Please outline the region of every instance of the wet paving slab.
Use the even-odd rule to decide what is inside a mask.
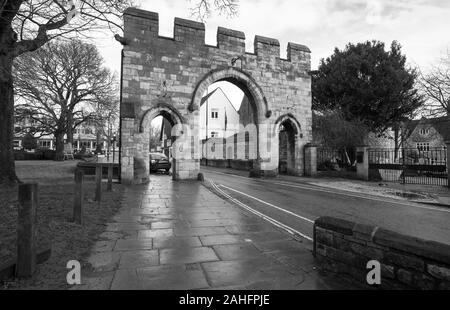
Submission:
[[[92,247],[87,266],[82,271],[82,285],[77,289],[153,289],[157,290],[196,289],[339,289],[345,288],[337,281],[330,280],[316,271],[309,241],[297,239],[260,218],[217,196],[199,182],[175,182],[166,176],[152,176],[150,184],[127,187],[121,201],[121,208]]]

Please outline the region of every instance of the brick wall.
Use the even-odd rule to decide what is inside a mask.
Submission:
[[[378,260],[381,264],[381,284],[374,287],[385,289],[450,289],[450,245],[420,239],[404,235],[378,227],[360,224],[330,217],[322,217],[315,221],[314,230],[314,254],[322,270],[329,271],[351,277],[359,283],[369,286],[366,280],[367,273],[371,270],[366,268],[368,260]]]

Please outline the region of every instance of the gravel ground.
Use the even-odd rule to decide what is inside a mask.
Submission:
[[[64,162],[42,161],[35,161],[31,162],[17,162],[17,173],[20,179],[25,182],[39,182],[38,233],[38,247],[51,243],[52,253],[48,261],[38,266],[36,274],[33,279],[0,283],[0,289],[67,289],[66,278],[67,271],[66,264],[69,260],[77,259],[83,264],[91,246],[96,241],[120,206],[120,199],[122,195],[122,187],[118,184],[113,184],[113,192],[103,191],[101,204],[94,202],[94,180],[92,176],[85,178],[84,224],[82,227],[71,222],[73,202],[73,174],[77,162],[71,161]],[[0,265],[15,256],[16,250],[17,191],[17,186],[8,188],[0,187]]]

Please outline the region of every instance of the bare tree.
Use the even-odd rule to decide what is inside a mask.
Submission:
[[[162,123],[158,123],[160,124],[154,124],[151,126],[150,135],[150,149],[155,149],[160,145],[161,139],[160,141],[161,135]]]
[[[91,119],[96,129],[97,148],[96,151],[98,154],[101,150],[101,146],[102,142],[106,142],[109,150],[111,145],[111,142],[118,128],[119,112],[119,105],[118,96],[111,96],[103,98],[103,102],[98,102],[97,108],[95,114]],[[112,93],[118,94],[118,89]]]
[[[446,57],[442,58],[439,64],[434,66],[428,74],[422,74],[421,83],[421,89],[428,99],[425,107],[428,111],[430,115],[434,116],[443,114],[450,115],[450,52],[448,52]]]
[[[17,111],[27,111],[28,115],[41,126],[36,130],[53,134],[56,140],[56,160],[63,160],[64,136],[67,135],[67,141],[73,143],[73,131],[77,126],[99,114],[102,106],[109,106],[114,95],[118,95],[115,79],[108,69],[102,67],[103,60],[95,46],[77,40],[73,40],[66,43],[55,41],[32,53],[27,53],[16,59],[14,66],[15,89],[17,96],[21,98],[16,105]]]
[[[110,30],[120,38],[119,33],[123,33],[122,28],[121,16],[126,8],[133,5],[133,0],[14,0],[0,0],[0,183],[18,181],[15,171],[13,148],[13,138],[14,100],[12,70],[14,59],[24,53],[37,50],[54,38],[79,38],[92,37],[95,31]],[[227,1],[234,4],[229,6],[229,12],[235,10],[235,1],[203,0],[199,3],[209,12],[211,11],[210,3],[214,1],[212,6],[217,7],[222,14],[226,8]]]
[[[225,15],[233,17],[233,16],[237,15],[238,11],[238,0],[215,0],[211,1],[207,0],[198,0],[191,9],[191,15],[196,18],[200,20],[204,20],[209,17],[214,9],[218,11],[219,15]]]
[[[121,29],[120,17],[123,11],[132,4],[130,0],[105,0],[101,1],[83,0],[77,1],[78,7],[73,6],[73,1],[53,0],[0,0],[0,182],[14,182],[18,180],[15,171],[13,151],[13,131],[14,99],[12,69],[14,59],[24,53],[37,50],[51,40],[58,37],[84,37],[92,34],[92,30],[112,29],[115,33]]]

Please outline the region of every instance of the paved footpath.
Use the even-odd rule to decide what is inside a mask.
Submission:
[[[130,187],[126,187],[120,211],[108,225],[100,240],[93,247],[88,260],[89,264],[82,269],[82,285],[77,289],[260,289],[345,289],[350,287],[337,279],[319,274],[314,266],[311,242],[295,240],[288,234],[279,230],[273,225],[222,199],[199,182],[173,182],[168,176],[152,175],[150,184]]]

